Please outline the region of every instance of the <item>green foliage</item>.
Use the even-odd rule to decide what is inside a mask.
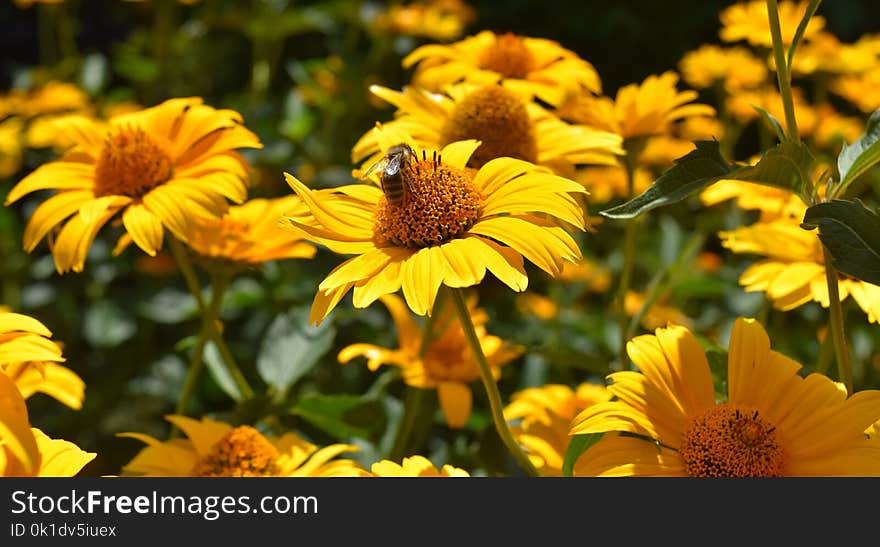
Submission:
[[[806,229],[818,229],[820,239],[830,253],[833,259],[832,265],[839,271],[853,277],[880,286],[880,216],[858,200],[833,200],[829,202],[820,203],[807,209],[802,225]]]
[[[565,477],[572,477],[574,466],[580,456],[601,439],[603,435],[602,433],[593,433],[591,434],[575,435],[571,437],[565,453],[562,470]]]
[[[837,161],[840,180],[839,187],[836,191],[841,196],[848,186],[859,177],[864,174],[880,161],[880,110],[876,110],[868,119],[865,132],[858,140],[848,145],[844,143]]]

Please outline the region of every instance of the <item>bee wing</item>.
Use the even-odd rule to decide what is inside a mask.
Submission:
[[[403,156],[399,154],[395,154],[395,155],[388,158],[386,163],[384,167],[385,170],[391,173],[395,173],[400,170],[400,167],[403,160]]]
[[[380,169],[384,169],[384,167],[387,162],[387,158],[382,157],[367,168],[367,170],[362,173],[362,178],[367,179],[371,174]]]

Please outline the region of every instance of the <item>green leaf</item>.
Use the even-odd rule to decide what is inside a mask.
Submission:
[[[675,161],[675,165],[665,172],[642,194],[623,204],[600,212],[602,216],[613,219],[630,219],[657,207],[679,201],[730,173],[733,167],[721,156],[717,141],[695,141],[696,149]]]
[[[858,200],[833,200],[808,207],[801,226],[805,229],[819,229],[819,237],[832,256],[832,264],[838,271],[853,277],[880,286],[880,217]]]
[[[565,453],[562,468],[563,476],[572,477],[574,466],[579,457],[588,449],[601,439],[603,433],[592,433],[572,436]]]
[[[354,395],[326,395],[316,394],[301,398],[288,412],[300,417],[322,430],[338,439],[343,440],[353,437],[370,438],[375,434],[384,431],[387,419],[382,403],[375,399],[367,399]]]
[[[865,133],[850,145],[844,144],[838,157],[838,169],[840,176],[841,192],[845,189],[849,184],[880,161],[880,108],[872,114],[867,122]]]
[[[236,402],[241,402],[244,398],[236,383],[230,374],[221,357],[218,349],[212,341],[208,341],[205,345],[203,352],[203,360],[207,367],[210,374],[222,391],[228,395]]]
[[[810,20],[817,10],[822,0],[811,0],[797,28],[791,44],[788,51],[787,58],[787,66],[790,68],[792,64],[793,58],[798,45],[805,32]]]
[[[753,109],[757,111],[761,118],[770,129],[774,131],[779,141],[781,142],[786,140],[784,130],[781,124],[777,118],[764,109],[755,105],[751,105]]]
[[[675,161],[675,165],[664,173],[642,194],[623,204],[599,213],[605,217],[616,219],[630,219],[657,207],[679,201],[721,179],[742,180],[792,191],[806,199],[812,192],[812,183],[809,174],[815,160],[806,145],[797,142],[785,141],[766,151],[756,165],[731,165],[721,156],[717,141],[695,141],[696,149]]]
[[[316,327],[308,324],[308,307],[300,307],[279,316],[272,322],[263,340],[257,359],[257,369],[262,379],[275,388],[277,401],[283,399],[288,389],[301,377],[310,370],[331,347],[335,336],[335,330],[329,320]]]

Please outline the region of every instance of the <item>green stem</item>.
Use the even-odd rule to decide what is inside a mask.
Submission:
[[[834,357],[834,343],[829,326],[828,331],[821,343],[817,362],[815,368],[815,372],[826,375],[831,362]]]
[[[496,429],[503,442],[518,464],[531,476],[536,477],[540,475],[514,438],[509,429],[503,414],[503,407],[500,394],[489,365],[484,354],[467,306],[466,299],[462,288],[450,288],[457,313],[471,352],[478,366],[482,382],[488,396],[491,412]]]
[[[799,136],[795,114],[792,94],[789,68],[786,61],[786,52],[782,41],[778,10],[777,0],[766,0],[769,21],[773,45],[773,52],[779,88],[782,99],[786,122],[786,127],[789,140],[799,141]]]
[[[156,0],[154,4],[154,15],[152,33],[153,56],[157,67],[157,77],[152,87],[153,99],[157,102],[167,97],[169,90],[173,93],[173,89],[169,81],[170,65],[169,61],[172,33],[175,28],[176,7],[175,0]]]
[[[846,345],[842,308],[842,304],[839,296],[838,279],[838,274],[836,270],[831,264],[832,258],[827,248],[823,246],[823,252],[825,264],[826,279],[828,287],[829,305],[830,316],[829,321],[830,334],[833,338],[834,352],[837,363],[839,380],[845,384],[848,395],[853,395],[853,378]]]
[[[623,241],[623,263],[616,297],[619,339],[619,348],[618,353],[620,370],[625,370],[629,368],[629,363],[626,357],[627,332],[629,320],[625,305],[626,295],[629,290],[635,261],[636,247],[640,217],[627,222],[625,229]],[[627,199],[632,199],[635,195],[635,172],[638,160],[638,156],[644,146],[642,139],[625,143],[627,153],[624,164],[628,190]]]
[[[237,364],[231,352],[223,339],[222,334],[218,326],[219,317],[215,316],[209,321],[204,320],[209,316],[209,310],[207,310],[201,294],[201,290],[195,270],[182,244],[175,238],[171,236],[169,245],[173,256],[183,276],[189,290],[196,302],[199,313],[203,319],[203,324],[207,329],[208,336],[215,345],[229,373],[242,395],[245,399],[252,398],[254,393]],[[226,284],[229,280],[224,276],[218,276],[213,280],[215,291],[219,292],[216,284]]]
[[[389,455],[389,459],[396,462],[401,460],[406,454],[413,431],[420,415],[427,395],[427,390],[409,385],[407,391],[402,416]],[[422,327],[422,335],[419,353],[419,359],[423,359],[435,335],[435,320],[445,304],[446,290],[441,290],[438,294],[431,314],[426,317]]]

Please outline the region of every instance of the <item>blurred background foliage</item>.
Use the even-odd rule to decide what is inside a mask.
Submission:
[[[200,95],[210,105],[238,110],[266,147],[245,153],[254,168],[252,198],[290,194],[281,174],[286,171],[315,187],[339,185],[351,181],[350,147],[378,120],[389,120],[392,110],[371,98],[367,87],[374,82],[398,89],[408,81],[399,61],[416,46],[436,40],[449,41],[485,29],[553,39],[595,65],[608,96],[621,86],[676,67],[684,54],[704,43],[718,43],[718,13],[732,2],[709,0],[699,2],[471,1],[472,18],[460,32],[446,39],[402,33],[380,23],[390,4],[360,1],[213,0],[193,3],[82,0],[26,7],[8,1],[0,4],[0,88],[27,88],[52,80],[76,83],[87,95],[87,109],[99,114],[134,105],[151,106],[170,97]],[[57,274],[45,244],[30,255],[21,250],[22,227],[39,200],[35,197],[0,210],[0,303],[42,320],[63,345],[67,363],[87,384],[84,408],[76,413],[39,394],[29,401],[30,419],[52,437],[63,437],[98,455],[83,475],[115,474],[142,447],[139,442],[114,436],[132,430],[165,438],[169,426],[161,417],[173,411],[186,370],[187,352],[200,325],[195,305],[167,254],[151,259],[133,248],[113,258],[110,237],[98,237],[83,273]],[[319,445],[343,440],[363,447],[354,458],[370,464],[388,451],[403,404],[404,386],[395,368],[372,373],[360,362],[339,365],[335,354],[348,344],[365,341],[396,348],[396,334],[386,309],[378,303],[362,311],[343,303],[319,330],[304,325],[317,284],[341,258],[322,249],[314,260],[277,261],[241,273],[233,283],[223,306],[224,336],[252,384],[265,394],[239,405],[229,394],[235,391],[207,351],[208,369],[193,401],[192,415],[210,413],[236,423],[249,423],[270,413],[282,429],[297,429]],[[771,309],[760,293],[745,293],[736,280],[752,259],[723,250],[714,233],[744,224],[748,214],[726,203],[696,216],[694,204],[682,203],[651,214],[641,232],[639,266],[632,286],[645,288],[660,271],[666,277],[665,303],[679,310],[706,341],[724,339],[737,315],[761,317],[777,349],[811,366],[819,352],[817,334],[825,323],[825,312],[815,303],[784,313]],[[556,283],[531,267],[529,293],[547,296],[546,300],[525,300],[491,278],[480,288],[480,303],[489,313],[488,331],[528,348],[504,373],[500,386],[506,402],[517,389],[552,382],[574,385],[585,380],[601,381],[615,359],[619,337],[610,309],[615,273],[620,267],[620,225],[608,224],[580,238],[584,252],[606,270],[595,279]],[[446,428],[433,395],[424,403],[425,425],[413,438],[413,451],[480,473],[515,473],[492,426],[482,390],[477,389],[474,413],[462,431]],[[878,29],[880,3],[870,0],[822,3],[828,29],[845,43]],[[880,386],[874,359],[878,331],[849,301],[847,329],[859,388]],[[49,148],[26,148],[20,167],[0,181],[0,199],[24,174],[57,155]],[[736,159],[744,159],[760,149],[756,132],[739,140]]]

